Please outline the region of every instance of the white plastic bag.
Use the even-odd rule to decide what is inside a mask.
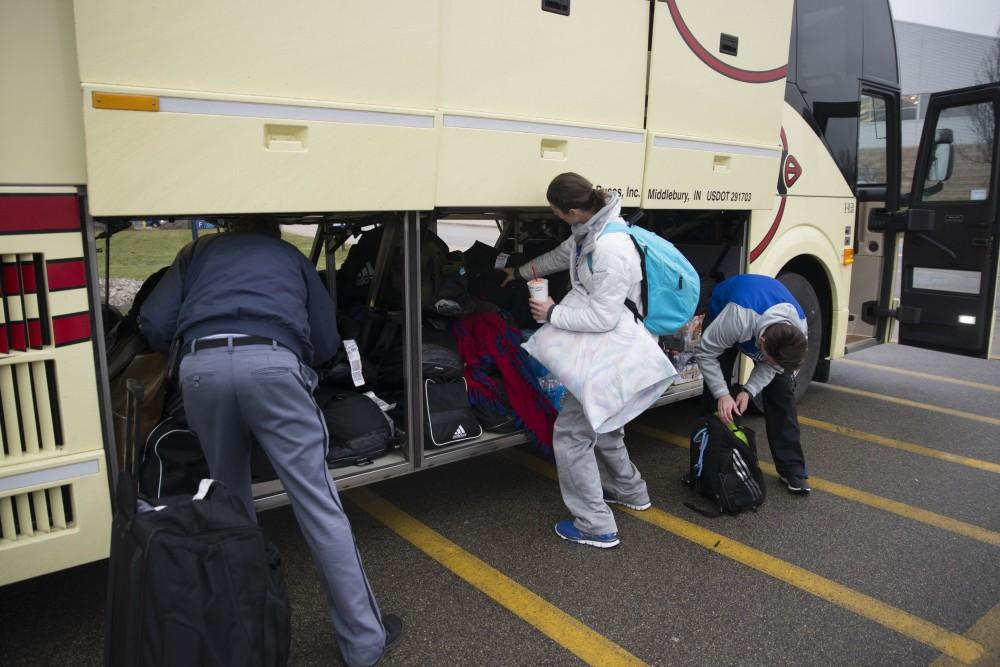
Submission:
[[[624,425],[651,406],[673,382],[678,374],[651,334],[627,310],[614,330],[600,333],[578,332],[560,329],[550,324],[543,325],[522,347],[549,370],[581,404],[590,425],[598,433],[610,432]]]

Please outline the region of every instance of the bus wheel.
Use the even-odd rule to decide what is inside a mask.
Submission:
[[[786,287],[806,313],[808,333],[808,347],[805,361],[796,376],[795,402],[799,402],[806,392],[819,363],[823,328],[822,313],[818,298],[810,283],[801,275],[794,273],[783,273],[776,278]],[[759,414],[763,414],[763,403],[762,398],[759,394],[753,401],[754,411]]]

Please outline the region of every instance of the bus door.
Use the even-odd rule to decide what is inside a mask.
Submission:
[[[993,334],[1000,232],[998,221],[998,161],[997,119],[1000,114],[1000,81],[979,86],[933,94],[930,99],[916,164],[910,199],[910,221],[904,234],[901,268],[900,311],[910,312],[910,317],[900,318],[899,343],[977,357],[988,357]]]

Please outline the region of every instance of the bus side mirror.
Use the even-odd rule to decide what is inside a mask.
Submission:
[[[932,182],[942,182],[951,178],[953,169],[954,155],[953,133],[951,129],[937,129],[931,153],[931,162],[928,168],[927,181]]]

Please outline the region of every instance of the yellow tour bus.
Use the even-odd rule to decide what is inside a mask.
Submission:
[[[376,227],[384,231],[368,294],[393,296],[403,329],[405,441],[370,464],[330,470],[342,490],[526,442],[524,433],[486,433],[451,447],[424,449],[421,371],[423,236],[456,220],[485,219],[503,253],[524,251],[538,234],[563,234],[548,210],[544,187],[557,174],[573,170],[621,196],[625,212],[673,241],[703,274],[761,273],[782,279],[808,313],[810,354],[797,388],[828,378],[831,360],[855,347],[897,336],[901,343],[981,357],[990,355],[997,276],[997,119],[1000,87],[996,84],[932,95],[919,148],[902,147],[898,69],[888,0],[767,0],[753,4],[715,0],[388,0],[376,3],[335,0],[265,3],[250,10],[239,0],[157,2],[153,0],[4,0],[0,5],[0,249],[3,289],[0,340],[0,586],[107,557],[119,447],[105,341],[100,252],[112,233],[136,219],[231,219],[257,213],[316,228],[310,256],[332,267],[347,238]],[[701,383],[681,345],[669,352],[682,374],[659,403],[700,395]],[[253,485],[261,509],[286,502],[280,485],[272,480]],[[912,178],[903,183],[902,157],[916,151]],[[396,256],[400,265],[395,280],[381,278]],[[337,272],[325,272],[333,290]]]

